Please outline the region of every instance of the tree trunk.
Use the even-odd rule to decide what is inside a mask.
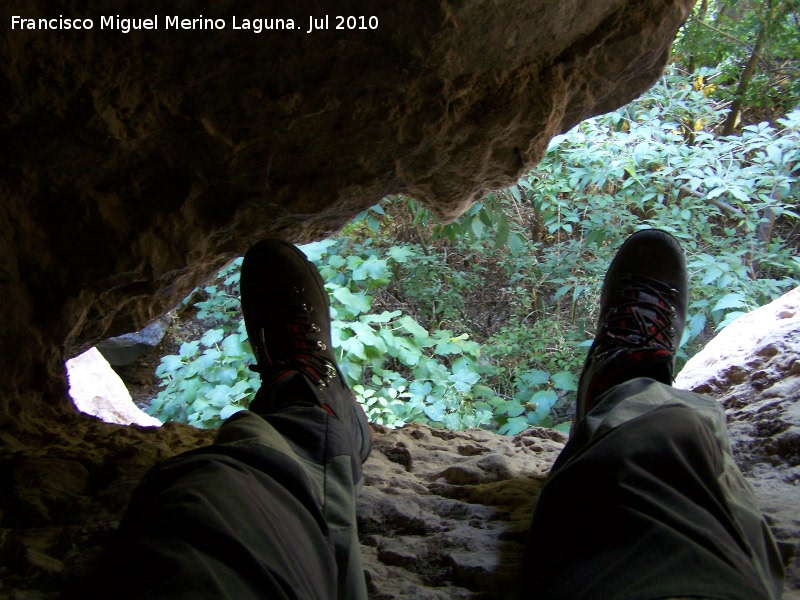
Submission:
[[[708,5],[708,0],[702,0],[701,4],[695,17],[697,21],[704,21],[707,13]],[[695,72],[696,66],[695,55],[690,55],[688,63],[688,70],[691,75]]]
[[[739,122],[744,95],[755,72],[758,62],[761,50],[765,44],[769,24],[769,20],[764,20],[761,25],[755,45],[752,50],[748,61],[740,77],[735,96],[728,115],[724,123],[722,131],[722,136],[732,134]]]

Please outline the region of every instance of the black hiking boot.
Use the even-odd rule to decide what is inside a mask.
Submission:
[[[684,254],[677,240],[669,234],[660,230],[650,229],[637,232],[628,238],[618,251],[607,272],[601,292],[600,311],[595,339],[590,349],[580,378],[574,430],[600,395],[617,385],[638,377],[648,377],[668,385],[672,385],[675,356],[685,324],[688,299],[688,280]]]
[[[319,272],[297,247],[281,240],[264,240],[251,247],[245,255],[241,270],[240,285],[242,308],[246,329],[258,364],[249,367],[260,374],[263,386],[250,406],[251,411],[261,415],[275,414],[290,405],[317,405],[342,422],[361,462],[365,461],[371,450],[371,432],[366,415],[345,382],[336,362],[331,343],[330,316],[330,301]]]

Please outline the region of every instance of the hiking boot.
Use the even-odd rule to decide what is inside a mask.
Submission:
[[[645,377],[672,385],[675,356],[685,324],[688,299],[688,281],[684,254],[677,240],[666,232],[650,229],[637,232],[628,238],[619,250],[608,269],[602,288],[596,336],[587,356],[579,383],[575,425],[579,424],[600,395],[617,385],[634,378]]]
[[[371,432],[366,415],[348,387],[336,362],[331,342],[330,315],[330,301],[319,272],[297,247],[281,240],[263,240],[250,248],[244,257],[240,280],[242,311],[249,340],[258,363],[249,367],[261,375],[262,386],[249,409],[261,415],[274,414],[291,405],[317,405],[342,422],[361,462],[365,461],[371,449]]]

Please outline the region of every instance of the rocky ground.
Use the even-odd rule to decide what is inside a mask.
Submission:
[[[532,429],[512,438],[481,431],[449,432],[414,424],[399,430],[377,432],[373,454],[365,466],[365,486],[358,504],[358,517],[369,590],[373,598],[516,598],[519,582],[518,567],[533,506],[549,469],[567,438],[554,430]],[[546,540],[542,540],[542,549],[546,552]]]
[[[774,302],[742,317],[725,329],[685,366],[675,382],[675,386],[711,395],[719,399],[727,411],[731,441],[736,461],[754,488],[758,500],[778,541],[779,547],[787,563],[786,598],[800,598],[800,287]]]

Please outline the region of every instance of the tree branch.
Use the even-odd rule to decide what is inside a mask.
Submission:
[[[743,41],[730,34],[729,34],[714,26],[696,18],[691,19],[697,23],[740,45],[746,49],[751,53],[753,53],[753,49],[750,45]],[[755,55],[760,61],[765,62],[765,59],[758,54]]]
[[[717,198],[709,198],[700,192],[693,190],[684,184],[678,189],[682,192],[697,198],[702,199],[711,204],[712,204],[734,216],[741,218],[745,218],[746,216],[744,212],[728,203]]]

